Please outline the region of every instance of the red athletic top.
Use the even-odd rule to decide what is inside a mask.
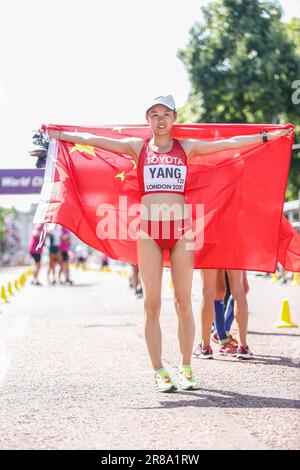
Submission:
[[[141,192],[141,195],[148,194],[165,192],[185,195],[185,191],[187,171],[187,158],[185,152],[178,140],[174,139],[172,148],[169,152],[163,153],[153,151],[149,146],[150,139],[147,139],[144,143],[139,156],[137,171],[137,175]]]

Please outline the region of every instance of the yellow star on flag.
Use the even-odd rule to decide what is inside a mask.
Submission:
[[[130,161],[133,163],[133,169],[136,169],[137,167],[136,162],[133,160]]]
[[[115,176],[116,178],[120,178],[123,183],[125,176],[125,171],[124,171],[120,173]]]
[[[70,154],[76,151],[78,151],[81,153],[87,153],[96,157],[96,155],[94,151],[94,147],[87,145],[80,144],[76,143],[72,148],[70,151]]]

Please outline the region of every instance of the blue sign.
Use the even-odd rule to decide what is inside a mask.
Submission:
[[[43,183],[44,177],[44,169],[2,169],[0,172],[0,194],[40,194]]]

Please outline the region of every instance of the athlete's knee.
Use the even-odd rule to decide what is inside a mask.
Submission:
[[[233,286],[231,290],[231,294],[235,301],[239,303],[240,302],[246,302],[246,294],[244,288],[241,286]]]
[[[203,286],[202,291],[202,296],[203,302],[213,302],[215,299],[216,294],[216,290],[213,288]]]
[[[225,298],[226,292],[226,284],[224,276],[224,273],[222,277],[221,280],[219,276],[217,277],[216,288],[215,300],[222,300]]]
[[[144,307],[145,313],[147,316],[147,317],[154,318],[159,316],[160,315],[161,305],[160,301],[149,299],[145,299],[144,303]]]
[[[177,313],[180,317],[185,318],[189,317],[192,313],[192,307],[191,300],[190,298],[182,297],[184,298],[179,297],[175,297],[174,301],[176,310]]]
[[[215,300],[224,300],[226,293],[226,286],[217,286],[215,297]]]

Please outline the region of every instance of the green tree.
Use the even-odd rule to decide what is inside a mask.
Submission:
[[[300,20],[294,18],[289,24],[281,21],[282,11],[278,1],[242,0],[217,0],[202,8],[204,23],[196,22],[190,32],[190,37],[186,48],[179,51],[178,55],[185,65],[191,85],[191,90],[187,103],[178,112],[179,121],[240,123],[289,122],[300,126],[300,105],[292,102],[292,95],[295,91],[291,85],[300,78],[300,32],[298,28]],[[300,177],[297,171],[298,159],[295,154],[292,164],[292,172],[295,176],[289,188],[289,197],[296,197],[300,184]]]
[[[0,246],[2,246],[5,236],[5,230],[4,219],[9,215],[14,215],[16,214],[16,210],[13,206],[13,208],[4,208],[0,207]]]
[[[295,18],[294,16],[289,22],[285,22],[284,24],[288,38],[293,42],[296,49],[296,51],[299,57],[300,57],[300,18]],[[300,61],[298,64],[298,72],[300,72]],[[298,76],[299,78],[299,73]]]
[[[295,152],[295,150],[292,154],[291,167],[290,166],[289,181],[286,196],[287,200],[292,200],[298,198],[298,192],[300,189],[300,152]],[[284,24],[287,36],[294,44],[296,53],[299,58],[298,63],[298,70],[297,77],[299,81],[298,84],[298,88],[300,85],[300,18],[293,18],[291,21]],[[296,126],[296,137],[295,142],[300,144],[300,121],[299,117],[295,116],[295,119],[291,117],[286,114],[283,118],[283,120],[293,122]],[[294,105],[297,106],[299,112],[300,103]],[[298,99],[300,98],[300,94],[298,91]]]

